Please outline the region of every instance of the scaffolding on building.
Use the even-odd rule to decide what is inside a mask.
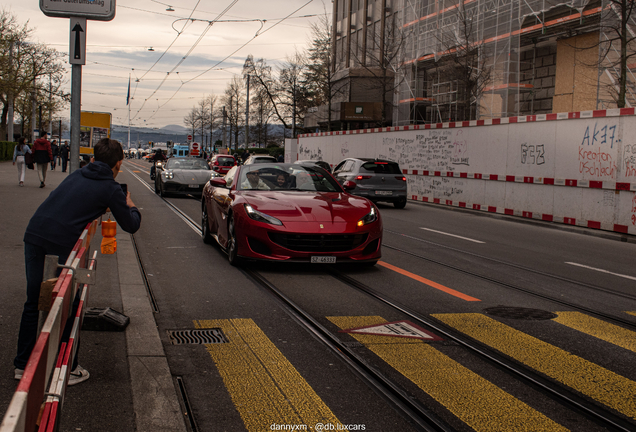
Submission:
[[[400,70],[402,83],[397,91],[393,125],[398,125],[505,117],[551,112],[556,83],[556,40],[599,31],[600,43],[609,39],[601,24],[606,12],[613,12],[608,0],[570,0],[558,2],[551,0],[402,0],[398,9],[401,28],[407,35]],[[478,48],[478,64],[472,71],[489,77],[477,91],[465,88],[470,80],[454,77],[444,59],[460,54],[463,48]],[[615,86],[620,74],[610,59],[599,58],[596,103],[604,108],[611,107],[612,98],[602,87],[608,83]],[[630,72],[627,100],[629,104],[636,104],[636,79]],[[616,56],[615,47],[611,47],[609,56]],[[629,21],[634,26],[634,16]],[[471,118],[464,118],[469,112]]]

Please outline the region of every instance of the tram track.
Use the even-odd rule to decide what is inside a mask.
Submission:
[[[605,408],[573,392],[568,388],[553,381],[460,333],[449,328],[434,318],[423,315],[373,289],[369,286],[341,272],[337,266],[323,267],[324,272],[344,284],[365,294],[405,315],[418,324],[435,332],[449,340],[456,343],[485,361],[553,399],[569,409],[585,416],[608,430],[617,431],[636,431],[636,425]],[[288,297],[262,274],[256,270],[244,268],[242,270],[253,282],[276,298],[289,314],[311,334],[323,343],[339,358],[352,369],[372,388],[386,399],[399,412],[419,429],[427,431],[450,431],[454,429],[406,392],[400,385],[388,378],[352,349],[335,334],[322,325],[319,321]],[[548,300],[610,320],[635,329],[636,325],[628,321],[539,293],[425,257],[384,244],[387,248],[411,255],[478,278]],[[164,199],[168,206],[196,232],[201,233],[201,227],[189,216],[175,205]],[[578,282],[555,276],[560,280],[578,284]],[[494,260],[502,264],[507,263]]]

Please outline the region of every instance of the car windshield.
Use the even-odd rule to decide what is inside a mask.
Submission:
[[[367,162],[362,165],[359,172],[364,172],[380,174],[402,174],[398,164],[394,162],[380,161],[376,161],[372,162]]]
[[[215,160],[217,161],[219,166],[223,166],[225,167],[229,166],[233,166],[235,161],[234,158],[230,157],[219,157]]]
[[[171,169],[194,170],[208,170],[210,169],[208,165],[205,160],[201,159],[170,158],[167,163],[166,169]]]
[[[297,164],[259,164],[258,166],[248,165],[241,167],[239,186],[241,190],[279,190],[300,191],[323,192],[341,192],[342,190],[339,184],[324,170],[317,166],[304,166]]]

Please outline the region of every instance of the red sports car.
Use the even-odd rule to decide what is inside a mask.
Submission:
[[[202,236],[205,243],[212,243],[214,239],[227,253],[230,261],[234,266],[243,259],[321,263],[357,262],[373,265],[380,259],[383,229],[380,215],[376,206],[369,200],[349,194],[345,189],[355,187],[355,183],[347,182],[341,186],[328,172],[318,166],[280,163],[234,166],[225,177],[212,178],[204,188],[202,200]]]

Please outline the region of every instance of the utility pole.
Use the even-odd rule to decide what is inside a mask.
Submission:
[[[227,148],[227,135],[226,131],[227,117],[227,113],[224,105],[222,108],[223,121],[222,119],[222,142],[223,148]]]
[[[247,150],[249,142],[249,109],[250,105],[249,100],[250,76],[249,73],[247,76],[246,95],[246,107],[245,116],[246,120],[245,127],[245,149]]]
[[[10,87],[8,95],[8,107],[7,130],[7,141],[12,142],[14,139],[14,101],[13,92]],[[15,42],[11,41],[9,49],[9,75],[11,78],[11,82],[13,82],[13,53],[14,43]]]
[[[52,125],[52,113],[53,109],[52,104],[52,74],[49,74],[49,116],[48,133],[51,137],[52,139],[52,130],[53,132]],[[61,135],[60,138],[61,140]]]

